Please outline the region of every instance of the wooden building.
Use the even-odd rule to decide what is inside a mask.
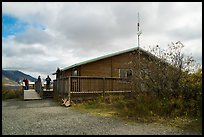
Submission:
[[[64,98],[64,96],[69,97],[69,100],[74,100],[74,98],[80,98],[84,99],[86,97],[93,98],[97,95],[114,94],[123,94],[127,95],[127,93],[131,93],[133,87],[131,81],[131,79],[135,73],[133,71],[133,66],[132,59],[139,59],[141,63],[148,63],[148,60],[153,57],[158,59],[157,57],[141,48],[135,47],[137,48],[133,48],[106,55],[79,63],[72,65],[62,69],[58,68],[54,75],[56,75],[56,80],[53,81],[53,90],[55,95],[60,96]],[[138,69],[134,69],[135,71]]]
[[[146,57],[149,56],[153,56],[152,54],[148,52],[141,48],[132,48],[126,50],[114,53],[100,57],[86,61],[69,66],[60,70],[59,69],[54,73],[52,74],[56,74],[56,79],[59,78],[71,76],[83,76],[102,77],[110,77],[127,78],[132,76],[132,66],[131,62],[133,53],[135,58],[139,58],[138,55],[139,57],[138,51],[140,51],[140,58]]]

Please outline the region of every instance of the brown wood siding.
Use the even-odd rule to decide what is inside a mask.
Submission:
[[[125,68],[126,69],[130,69],[131,67],[131,65],[129,64],[131,60],[130,57],[130,53],[126,53],[122,54],[112,57],[112,63],[113,61],[112,67],[113,65],[112,69],[113,77],[119,77],[119,69]]]
[[[76,67],[78,71],[78,76],[90,76],[96,77],[91,79],[85,78],[78,78],[76,77],[71,79],[71,84],[70,82],[71,87],[71,91],[77,92],[86,91],[103,91],[101,90],[110,91],[114,91],[121,90],[125,91],[130,90],[131,85],[130,84],[132,83],[126,82],[122,82],[119,80],[109,80],[108,78],[104,79],[103,77],[119,77],[119,69],[131,69],[132,67],[131,61],[132,57],[130,54],[131,52],[121,54],[117,55],[103,59],[84,64]],[[65,77],[72,76],[72,72],[73,68],[70,68],[70,69],[63,71],[62,75]],[[149,62],[147,60],[144,62],[143,58],[147,58],[147,54],[143,54],[139,57],[141,58],[141,63],[147,63]],[[135,58],[139,59],[137,54],[135,54]],[[96,78],[97,77],[101,77],[100,78]],[[104,81],[105,79],[105,83],[104,85]],[[105,88],[104,90],[104,86],[105,84]],[[154,67],[150,68],[153,69]]]
[[[65,77],[71,76],[72,72],[70,68],[69,70],[66,70],[64,76]]]
[[[81,76],[92,76],[107,77],[111,77],[111,58],[107,58],[105,59],[104,59],[92,62],[87,64],[81,65],[80,72]]]
[[[89,76],[106,77],[119,77],[119,69],[130,69],[131,67],[131,58],[130,53],[132,52],[127,52],[129,53],[125,53],[114,56],[99,60],[82,65],[78,66],[78,76]],[[72,76],[72,68],[65,71],[63,76]],[[140,57],[142,63],[142,58],[146,56],[147,55],[143,54]],[[136,54],[136,58],[138,58],[138,54]]]
[[[130,61],[131,62],[130,52],[128,53],[126,53],[114,56],[100,60],[86,64],[80,66],[80,76],[91,76],[108,77],[119,77],[119,69],[123,68],[124,69],[130,69],[131,67]]]

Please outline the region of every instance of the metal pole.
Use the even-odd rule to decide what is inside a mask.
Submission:
[[[139,37],[140,33],[139,30],[140,32],[139,25],[139,11],[138,14],[138,25],[137,23],[138,29],[138,34],[137,32],[138,36],[138,49],[139,47]]]
[[[139,11],[138,13],[138,25],[137,23],[138,29],[138,34],[137,32],[138,36],[138,52],[139,56],[138,54],[139,61],[138,65],[139,75],[139,93],[141,91],[141,87],[140,78],[140,42],[139,44],[140,40],[139,42],[139,37],[141,33],[140,34],[139,21]]]

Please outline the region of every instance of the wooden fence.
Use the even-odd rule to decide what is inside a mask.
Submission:
[[[131,88],[132,87],[130,82],[125,79],[109,77],[97,77],[79,76],[69,76],[71,77],[59,78],[53,81],[53,87],[54,95],[62,97],[62,98],[67,97],[71,100],[79,99],[79,100],[87,98],[93,98],[97,96],[98,95],[113,94],[124,94],[129,93],[132,91]]]
[[[36,81],[35,84],[35,91],[39,94],[42,99],[43,97],[43,92],[42,83],[38,81]]]

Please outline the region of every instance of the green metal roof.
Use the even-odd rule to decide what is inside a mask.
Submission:
[[[121,51],[106,55],[102,56],[92,59],[85,61],[75,64],[74,64],[63,69],[61,69],[62,71],[70,69],[75,67],[89,63],[103,59],[114,56],[125,53],[130,52],[136,50],[140,49],[139,50],[148,53],[146,54],[150,54],[150,53],[139,47],[133,47],[135,48],[131,48],[126,50]]]

